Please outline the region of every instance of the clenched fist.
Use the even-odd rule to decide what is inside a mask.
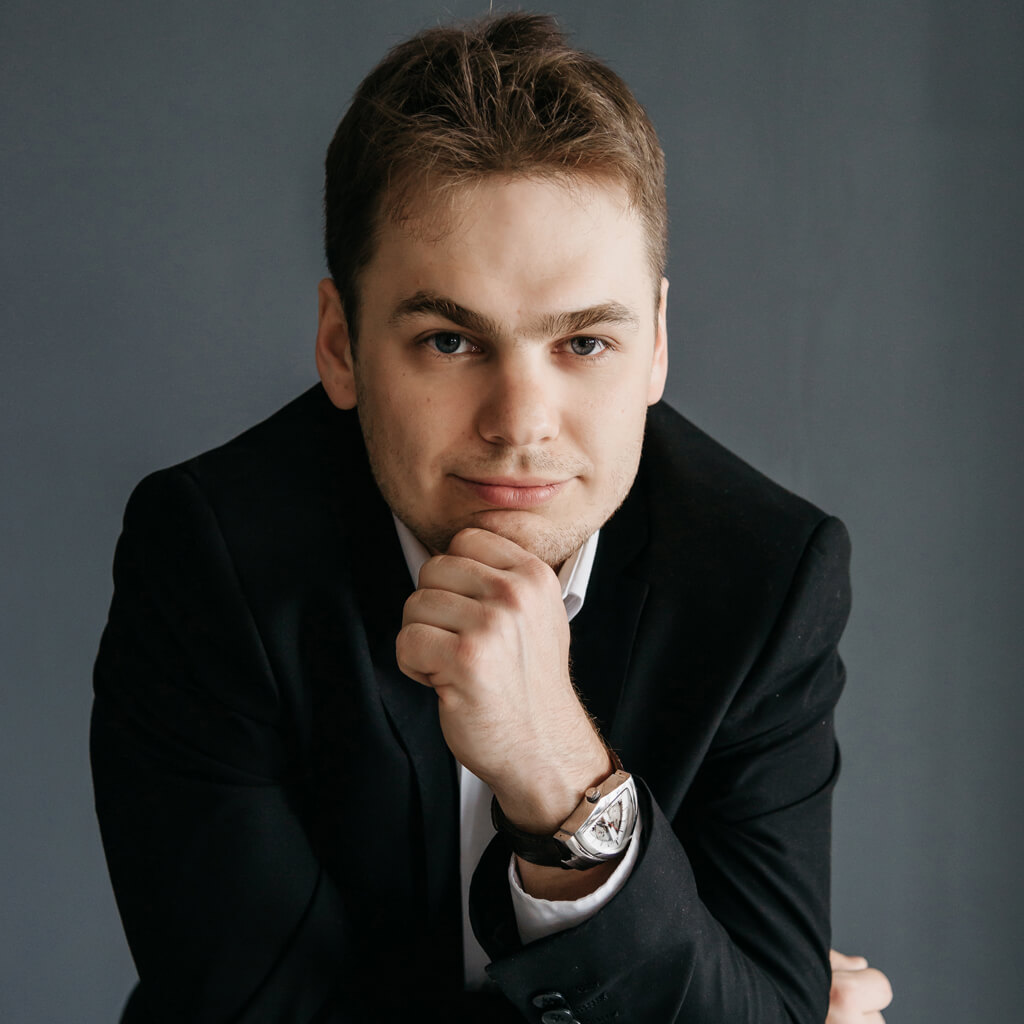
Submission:
[[[456,759],[493,789],[508,819],[526,831],[551,834],[577,805],[585,789],[604,779],[613,769],[608,753],[577,696],[569,675],[569,628],[557,577],[548,565],[507,538],[481,529],[464,529],[453,538],[447,554],[431,557],[421,568],[418,588],[408,599],[396,645],[398,665],[407,676],[436,690],[443,736]]]

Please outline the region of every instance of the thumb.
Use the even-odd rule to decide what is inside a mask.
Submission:
[[[865,970],[868,966],[868,961],[862,956],[849,956],[832,949],[829,953],[830,964],[833,971],[840,970],[846,970],[850,971]]]

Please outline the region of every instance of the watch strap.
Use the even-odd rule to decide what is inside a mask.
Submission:
[[[564,844],[552,835],[539,835],[526,832],[513,825],[505,816],[496,797],[492,797],[491,806],[491,818],[495,829],[508,837],[515,854],[528,862],[545,866],[564,866],[563,861],[568,852]]]
[[[609,750],[615,770],[598,785],[588,789],[578,805],[553,835],[529,833],[512,824],[505,816],[496,797],[492,798],[491,815],[494,828],[509,837],[514,853],[524,860],[538,865],[583,870],[607,861],[625,850],[628,835],[618,850],[610,856],[591,855],[584,852],[575,840],[576,835],[586,824],[604,798],[627,785],[632,787],[631,776],[623,770],[617,755]]]

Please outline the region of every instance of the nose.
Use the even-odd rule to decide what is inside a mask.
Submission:
[[[544,355],[538,352],[521,352],[504,358],[494,365],[485,399],[481,404],[478,419],[478,431],[485,440],[493,444],[520,447],[538,444],[557,438],[560,420],[554,368],[544,364]]]

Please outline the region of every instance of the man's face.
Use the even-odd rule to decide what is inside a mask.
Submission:
[[[329,281],[322,283],[318,364],[328,393],[339,407],[356,406],[375,478],[388,505],[430,550],[443,553],[457,531],[472,525],[506,536],[556,568],[608,519],[628,493],[638,467],[647,405],[661,398],[666,368],[664,285],[656,308],[643,227],[618,188],[577,181],[495,176],[457,192],[453,204],[415,205],[408,220],[383,224],[375,254],[360,278],[360,316],[357,352],[353,359],[336,293]]]

